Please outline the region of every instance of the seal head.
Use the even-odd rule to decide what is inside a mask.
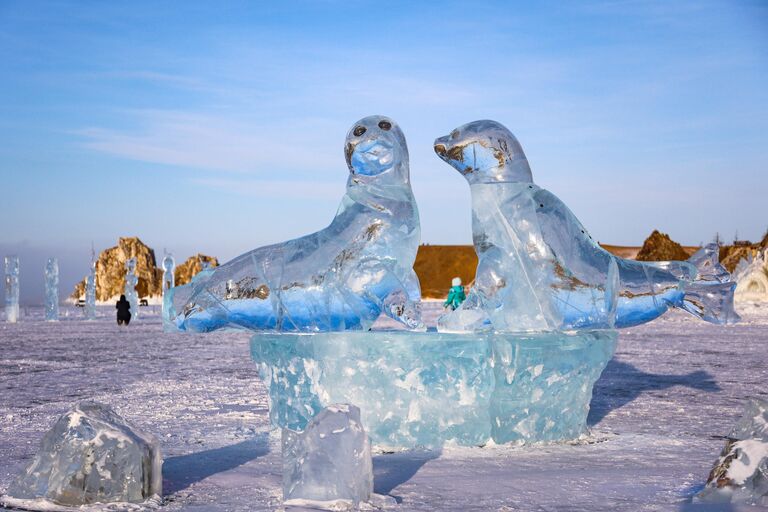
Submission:
[[[518,182],[532,182],[532,174],[527,160],[520,144],[514,135],[500,123],[490,120],[481,120],[466,124],[455,129],[448,135],[435,139],[434,149],[438,156],[460,172],[471,183]]]
[[[408,150],[403,132],[395,122],[384,116],[375,115],[366,117],[356,122],[348,132],[345,143],[345,157],[352,179],[359,184],[366,184],[375,181],[380,185],[398,185],[409,184],[408,167]]]

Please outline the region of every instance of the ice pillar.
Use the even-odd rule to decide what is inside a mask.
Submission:
[[[57,258],[48,258],[45,268],[45,317],[46,321],[58,321],[59,317],[59,267]]]
[[[7,256],[4,258],[5,268],[5,310],[7,322],[14,323],[18,321],[19,315],[19,260],[18,256]]]
[[[89,274],[86,279],[85,313],[86,319],[91,320],[95,320],[96,316],[96,264],[93,260],[90,267]]]
[[[175,269],[175,260],[171,254],[166,254],[162,261],[163,275],[162,287],[163,303],[163,319],[167,317],[165,309],[170,305],[166,303],[166,295],[169,290],[174,287],[175,283],[174,273]]]
[[[124,294],[130,304],[130,308],[133,318],[138,317],[138,297],[136,289],[136,285],[138,284],[138,278],[135,273],[136,271],[136,258],[129,258],[125,264],[126,272]]]
[[[169,288],[174,287],[175,283],[174,275],[175,267],[175,261],[172,255],[168,253],[164,258],[162,262],[163,274],[162,291],[164,296]]]

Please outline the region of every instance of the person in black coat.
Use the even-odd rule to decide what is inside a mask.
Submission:
[[[126,300],[125,295],[121,295],[119,300],[116,304],[117,314],[117,321],[118,325],[122,325],[124,322],[127,326],[129,324],[131,317],[130,307],[130,303]]]

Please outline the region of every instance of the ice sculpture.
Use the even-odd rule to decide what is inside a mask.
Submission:
[[[55,258],[48,258],[45,268],[45,317],[46,321],[58,321],[59,317],[59,271],[58,260]]]
[[[738,283],[735,292],[735,300],[738,302],[768,302],[768,248],[762,253],[754,257],[750,254],[747,259],[741,259],[737,265],[733,273],[733,280]]]
[[[601,248],[571,212],[556,196],[534,184],[527,160],[517,139],[500,123],[485,120],[469,123],[436,140],[434,148],[439,157],[459,171],[469,181],[472,198],[473,241],[479,260],[475,281],[465,302],[439,319],[438,330],[457,331],[494,329],[502,331],[529,331],[586,328],[616,328],[638,325],[658,317],[671,307],[683,309],[709,322],[730,323],[739,319],[733,309],[733,292],[735,285],[719,262],[717,246],[707,246],[685,262],[677,261],[648,263],[618,258]]]
[[[283,478],[283,494],[286,501],[295,499],[321,501],[349,500],[356,506],[362,502],[368,502],[373,492],[373,472],[370,442],[361,422],[359,409],[353,405],[343,404],[333,404],[321,410],[309,422],[302,433],[283,429],[282,436]]]
[[[135,273],[136,269],[136,258],[130,258],[126,260],[125,266],[126,270],[125,281],[124,294],[130,305],[131,314],[135,320],[138,316],[138,297],[136,289],[136,285],[138,284],[138,278]]]
[[[705,488],[696,497],[696,501],[709,502],[740,502],[755,505],[768,506],[768,401],[756,399],[748,402],[742,417],[728,435],[726,444],[707,481]]]
[[[271,422],[275,426],[296,431],[302,431],[324,407],[336,403],[352,403],[361,409],[362,421],[372,442],[383,449],[423,447],[437,448],[447,441],[469,446],[486,444],[492,438],[496,443],[554,441],[576,438],[584,432],[593,385],[612,356],[618,333],[608,330],[522,334],[500,333],[449,333],[394,331],[319,333],[312,335],[280,333],[259,333],[251,339],[251,352],[269,389]]]
[[[86,320],[95,320],[96,316],[96,289],[97,281],[96,267],[97,263],[95,253],[92,247],[92,255],[89,269],[89,273],[86,278],[85,301],[84,312]]]
[[[175,277],[174,278],[175,264],[175,260],[171,254],[166,254],[162,261],[163,275],[162,287],[163,297],[169,289],[174,287]]]
[[[238,327],[264,331],[299,331],[306,332],[368,329],[382,312],[413,329],[424,329],[420,317],[420,289],[418,279],[412,268],[420,238],[419,216],[410,184],[407,147],[402,131],[392,120],[381,116],[370,116],[355,123],[346,138],[345,153],[349,174],[346,193],[331,224],[323,230],[300,238],[250,251],[221,266],[196,275],[189,290],[183,290],[180,297],[173,288],[169,293],[168,324],[182,330],[203,332],[225,327]]]
[[[5,268],[5,307],[6,321],[9,323],[16,323],[19,318],[19,257],[13,256],[5,256],[4,260]]]
[[[43,438],[37,454],[8,490],[8,495],[0,499],[0,503],[10,506],[25,507],[25,501],[45,499],[56,505],[75,507],[89,504],[122,502],[139,503],[162,494],[161,456],[158,443],[154,438],[131,425],[107,405],[91,402],[82,402],[61,417]]]

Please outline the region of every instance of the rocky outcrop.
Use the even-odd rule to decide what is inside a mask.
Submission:
[[[738,264],[743,259],[747,260],[758,256],[766,249],[768,249],[768,233],[767,231],[761,242],[753,244],[741,245],[736,245],[722,246],[720,250],[720,257],[721,263],[729,272],[733,272]]]
[[[186,284],[190,282],[193,276],[200,272],[203,268],[203,263],[207,263],[211,267],[216,267],[220,265],[217,258],[198,253],[198,254],[190,257],[182,264],[176,267],[174,273],[175,285],[178,286]]]
[[[654,230],[650,236],[645,241],[642,247],[635,258],[639,261],[660,261],[683,260],[689,259],[690,255],[679,243],[672,241],[667,234]]]
[[[455,277],[460,277],[467,291],[474,278],[478,263],[478,259],[474,247],[469,245],[420,245],[417,254],[414,265],[414,269],[420,281],[422,296],[426,298],[445,298],[451,285],[451,280]]]
[[[130,258],[137,258],[136,273],[138,280],[136,288],[139,298],[158,297],[162,295],[162,269],[158,268],[154,251],[137,237],[120,237],[117,246],[101,251],[96,262],[96,301],[111,301],[123,293],[125,284],[125,261]],[[198,254],[190,258],[181,267],[177,267],[175,274],[177,285],[184,284],[190,280],[192,276],[202,269],[201,261],[211,262],[212,266],[218,266],[217,258]],[[76,285],[70,298],[74,300],[85,298],[85,278]],[[179,282],[180,276],[187,280]]]

